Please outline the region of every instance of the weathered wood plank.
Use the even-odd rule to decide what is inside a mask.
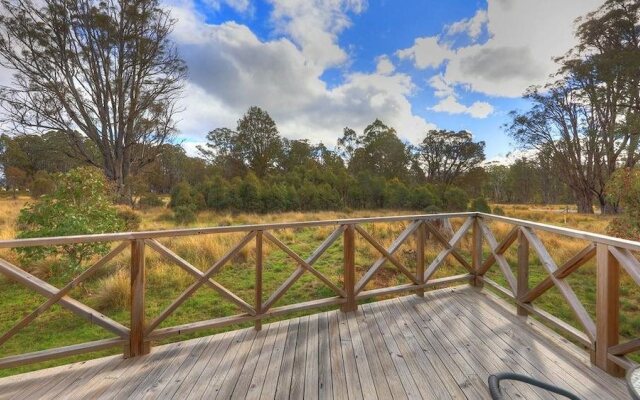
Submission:
[[[318,320],[318,337],[319,341],[318,346],[318,375],[317,379],[318,383],[318,399],[331,399],[333,390],[332,385],[330,348],[329,337],[329,322],[327,313],[320,313]]]
[[[338,325],[342,355],[344,363],[344,370],[346,379],[347,393],[349,399],[363,399],[363,395],[359,376],[356,363],[355,355],[347,322],[345,313],[338,313]]]
[[[291,388],[292,377],[293,373],[296,344],[298,334],[300,319],[296,318],[297,319],[290,320],[285,344],[283,356],[280,366],[279,373],[277,377],[277,385],[275,389],[274,394],[271,398],[282,399],[288,399]],[[265,392],[263,390],[263,398],[269,398],[265,396]]]
[[[268,329],[258,331],[253,341],[242,366],[238,369],[238,373],[235,377],[235,388],[233,383],[234,376],[228,376],[225,380],[224,387],[230,387],[233,389],[229,389],[219,392],[218,397],[225,399],[229,398],[246,399],[247,393],[257,367],[258,361],[262,351],[268,354],[268,350],[264,348],[265,342],[271,332],[272,333],[277,330],[277,324],[271,324]]]
[[[379,357],[377,347],[372,338],[368,328],[366,325],[364,313],[361,310],[355,313],[355,320],[354,329],[358,329],[358,334],[364,347],[364,352],[366,356],[375,388],[376,393],[379,398],[407,398],[396,373],[394,378],[391,379],[394,385],[393,392],[392,392],[385,373],[385,369],[382,364]],[[396,371],[392,363],[389,363],[390,368],[389,375]]]
[[[468,309],[477,313],[479,309],[486,317],[482,319],[484,323],[491,326],[502,324],[509,328],[500,331],[500,336],[506,340],[519,343],[513,349],[520,349],[526,358],[531,350],[536,352],[535,358],[541,360],[542,365],[553,370],[552,375],[568,375],[575,377],[576,387],[589,386],[591,391],[594,384],[598,386],[600,391],[598,395],[584,396],[587,398],[626,397],[626,389],[622,380],[611,377],[591,364],[587,353],[539,322],[534,319],[522,320],[513,316],[515,308],[496,296],[488,292],[484,292],[472,298],[462,291],[455,290],[453,293],[457,296],[458,301],[465,303]],[[607,392],[616,393],[615,395],[602,395]]]
[[[233,392],[233,398],[252,399],[258,399],[264,385],[269,366],[269,363],[275,347],[278,334],[282,329],[283,325],[285,326],[285,333],[287,324],[286,321],[269,324],[266,337],[259,354],[254,370],[247,387],[244,391],[238,388]]]
[[[330,352],[332,389],[332,397],[335,399],[339,399],[343,400],[348,398],[347,393],[347,387],[344,363],[341,346],[338,317],[336,313],[328,313],[328,328]]]
[[[380,398],[384,398],[384,396],[377,394],[376,387],[370,367],[370,363],[367,357],[367,353],[364,346],[363,341],[358,330],[355,312],[345,315],[346,322],[350,337],[353,349],[361,388],[364,399],[380,397]]]
[[[300,317],[300,318],[294,355],[292,373],[291,386],[288,394],[290,398],[304,398],[305,378],[305,372],[307,352],[307,341],[309,326],[309,316]]]
[[[308,330],[306,340],[306,357],[305,361],[304,396],[305,399],[318,399],[319,394],[318,381],[319,354],[318,325],[318,314],[309,315],[308,326]]]
[[[563,386],[584,398],[627,398],[623,382],[588,364],[588,355],[552,332],[548,335],[536,319],[519,319],[514,314],[515,309],[488,293],[464,287],[455,288],[426,292],[424,298],[413,296],[362,305],[357,313],[328,312],[302,318],[308,322],[302,327],[298,318],[265,325],[263,332],[247,329],[156,347],[150,355],[128,359],[110,357],[103,362],[94,361],[32,374],[41,378],[27,379],[30,375],[0,379],[0,397],[55,399],[64,398],[166,399],[207,398],[401,398],[471,398],[488,399],[486,381],[488,374],[503,370],[519,372]],[[541,398],[540,394],[520,385],[506,383],[507,398]],[[608,353],[610,362],[626,366],[631,364],[622,357]],[[630,350],[640,345],[632,341],[625,344]],[[610,351],[627,351],[620,346],[610,346]]]
[[[283,356],[285,352],[285,347],[288,340],[288,331],[295,330],[289,326],[292,324],[297,324],[297,319],[292,321],[290,320],[282,321],[280,327],[279,327],[272,354],[269,360],[269,364],[262,389],[260,393],[260,398],[265,399],[273,399],[276,395],[277,388],[280,383],[279,377],[283,360]],[[255,388],[255,392],[259,391]],[[251,389],[249,393],[253,393]]]

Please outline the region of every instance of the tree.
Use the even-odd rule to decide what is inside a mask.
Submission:
[[[167,11],[161,8],[158,0],[115,0],[106,2],[94,0],[48,0],[41,2],[3,0],[0,5],[0,64],[15,73],[12,86],[0,89],[0,102],[7,120],[22,132],[40,132],[51,130],[64,133],[82,161],[101,168],[116,185],[119,196],[125,196],[125,182],[130,173],[155,159],[158,147],[167,141],[174,131],[174,116],[186,68],[169,38],[174,22]],[[97,154],[88,147],[87,139],[97,150]]]
[[[604,192],[605,186],[612,173],[621,166],[632,168],[640,158],[639,148],[640,138],[640,29],[640,2],[625,0],[608,0],[595,11],[581,19],[576,34],[579,41],[578,45],[563,58],[561,73],[568,75],[570,84],[580,91],[583,101],[588,103],[592,109],[593,124],[598,131],[599,150],[596,156],[599,167],[596,176],[596,185],[594,189],[603,213],[616,213],[616,204],[609,203]]]
[[[444,130],[430,130],[427,133],[420,146],[420,154],[425,165],[427,178],[432,182],[448,185],[454,183],[457,178],[480,164],[485,158],[484,149],[485,145],[484,141],[474,142],[472,134],[466,131],[461,131],[457,132]]]
[[[359,147],[358,136],[354,130],[346,126],[343,130],[343,136],[337,140],[337,148],[340,155],[346,163],[349,163],[356,149]]]
[[[398,138],[395,129],[387,126],[380,120],[376,119],[373,123],[367,126],[364,130],[363,134],[357,137],[356,146],[350,159],[348,167],[350,172],[355,175],[362,173],[367,173],[381,176],[388,179],[395,178],[406,180],[408,176],[408,168],[411,162],[411,157],[410,148]]]
[[[56,189],[50,194],[43,195],[36,202],[28,204],[21,210],[17,220],[18,228],[18,238],[30,238],[104,233],[121,230],[125,224],[117,216],[117,210],[113,205],[110,196],[109,184],[101,171],[90,167],[82,167],[63,174],[58,174],[56,178]],[[63,273],[71,273],[82,267],[83,261],[94,255],[103,254],[109,250],[109,245],[104,243],[81,243],[63,245],[56,247],[28,247],[14,249],[27,261],[41,260],[48,256],[63,257],[65,261]]]
[[[601,149],[598,131],[593,125],[594,120],[590,106],[579,100],[580,93],[560,82],[550,86],[544,94],[535,88],[528,92],[526,96],[534,105],[527,113],[511,113],[512,121],[506,128],[509,133],[522,148],[533,149],[539,152],[549,151],[558,164],[557,173],[571,189],[577,202],[578,213],[593,213],[593,202],[596,195],[597,176],[600,171],[597,157]]]
[[[229,163],[235,166],[239,164],[251,170],[259,177],[263,177],[275,168],[277,162],[283,151],[283,144],[278,132],[276,124],[267,112],[256,106],[252,106],[238,122],[236,131],[226,128],[217,128],[207,134],[207,145],[198,147],[201,154],[216,164]]]
[[[640,24],[640,5],[637,1],[621,0],[608,0],[600,7],[580,20],[577,30],[578,45],[563,57],[558,59],[561,64],[558,81],[542,89],[531,88],[525,97],[534,102],[531,110],[525,113],[512,113],[513,120],[507,129],[522,147],[536,149],[554,164],[556,172],[571,189],[576,200],[579,212],[592,213],[594,200],[598,200],[602,213],[616,212],[617,205],[610,202],[605,192],[606,183],[615,170],[621,166],[632,167],[638,162],[640,137],[640,32],[637,28]]]

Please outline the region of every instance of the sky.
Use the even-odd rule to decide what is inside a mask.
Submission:
[[[238,119],[254,104],[267,110],[276,122],[282,136],[292,139],[307,139],[333,147],[347,125],[359,132],[376,118],[395,128],[401,139],[418,144],[429,129],[468,130],[479,140],[486,141],[486,152],[488,160],[502,160],[513,148],[502,126],[509,121],[508,113],[513,110],[525,110],[529,104],[520,97],[530,85],[544,85],[558,68],[552,58],[562,55],[574,45],[575,19],[597,8],[604,0],[250,0],[161,0],[177,21],[172,37],[189,70],[178,118],[179,137],[189,154],[196,154],[195,146],[204,143],[206,132],[219,127],[235,128]]]

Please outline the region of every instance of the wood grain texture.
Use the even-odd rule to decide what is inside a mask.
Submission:
[[[0,379],[0,398],[19,398],[24,392],[42,399],[78,398],[140,399],[147,398],[172,399],[230,398],[270,399],[279,398],[364,399],[489,399],[486,383],[488,375],[497,371],[515,371],[564,387],[582,398],[627,398],[624,382],[589,364],[587,354],[533,320],[518,319],[513,310],[485,292],[465,286],[425,292],[424,299],[415,295],[361,305],[357,312],[332,311],[266,324],[260,333],[251,328],[155,347],[150,355],[127,359],[112,357]],[[505,384],[506,399],[547,399],[542,393],[522,385]],[[622,363],[624,358],[611,355],[613,359]],[[610,351],[627,351],[611,346]]]

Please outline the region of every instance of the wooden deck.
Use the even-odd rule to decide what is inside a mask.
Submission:
[[[267,324],[259,333],[250,328],[157,347],[149,355],[128,359],[116,356],[0,379],[0,399],[44,398],[48,399],[141,398],[181,399],[274,398],[310,399],[317,398],[368,399],[378,398],[489,399],[486,383],[488,374],[503,371],[514,371],[562,386],[586,399],[629,399],[624,382],[589,364],[588,355],[536,322],[516,317],[506,304],[483,291],[466,286],[429,292],[422,299],[415,295],[361,305],[356,313],[333,311]],[[505,385],[508,398],[544,399],[548,395],[520,384]]]

